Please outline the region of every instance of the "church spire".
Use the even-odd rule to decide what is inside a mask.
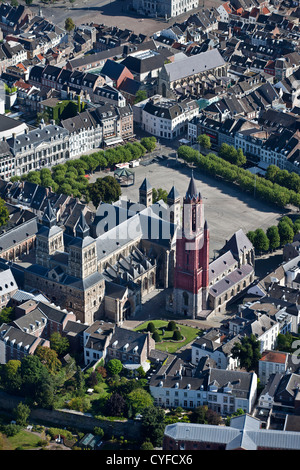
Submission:
[[[196,184],[193,173],[193,171],[192,170],[192,174],[187,191],[185,196],[185,200],[201,200],[202,198],[200,193],[197,189]]]
[[[76,237],[83,238],[84,238],[89,235],[90,230],[85,218],[85,217],[82,211],[80,217],[76,226]]]
[[[48,199],[46,208],[43,215],[42,220],[43,225],[44,225],[50,228],[55,225],[56,225],[57,221],[56,217],[50,202],[49,199]]]

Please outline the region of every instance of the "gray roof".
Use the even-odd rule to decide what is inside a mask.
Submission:
[[[240,267],[236,269],[210,287],[209,293],[214,297],[217,297],[231,288],[237,283],[244,279],[254,271],[253,266],[247,264]]]
[[[273,448],[277,450],[300,450],[300,432],[270,430],[260,429],[260,423],[257,419],[247,415],[243,415],[231,419],[230,427],[213,425],[176,423],[165,427],[165,435],[176,441],[183,441],[206,442],[222,444],[226,444],[226,450],[231,450],[241,448],[248,450],[256,450],[260,448]]]
[[[203,72],[225,65],[226,63],[217,49],[213,49],[190,57],[187,57],[181,60],[178,60],[172,63],[165,64],[165,68],[171,82],[183,78],[199,73]]]
[[[211,282],[217,278],[221,275],[226,271],[234,269],[234,266],[237,265],[237,261],[234,257],[230,250],[228,251],[209,264],[209,282]]]
[[[8,250],[11,247],[16,246],[23,241],[33,236],[37,233],[38,229],[37,218],[35,218],[28,221],[23,224],[12,229],[7,232],[3,233],[0,237],[0,252]]]
[[[13,153],[20,152],[22,148],[30,144],[37,146],[42,143],[50,142],[52,137],[60,134],[64,137],[69,136],[69,131],[60,126],[51,124],[45,126],[42,128],[35,129],[26,133],[19,135],[15,138],[10,139],[6,142],[8,142]]]

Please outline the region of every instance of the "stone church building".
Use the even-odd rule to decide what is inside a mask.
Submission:
[[[167,309],[173,313],[195,319],[205,319],[211,314],[224,312],[229,301],[236,297],[250,284],[254,281],[254,247],[242,230],[237,231],[223,247],[218,258],[209,263],[209,230],[207,222],[204,217],[204,206],[202,197],[196,186],[195,180],[192,175],[186,194],[183,199],[182,226],[177,236],[175,276],[173,293],[167,298]]]
[[[152,188],[146,178],[139,189],[139,202],[134,204],[121,199],[114,204],[100,204],[97,213],[88,216],[89,224],[82,210],[78,219],[72,231],[59,221],[59,215],[54,211],[49,200],[41,220],[36,235],[35,262],[24,270],[24,289],[30,291],[39,290],[52,302],[75,314],[77,319],[84,323],[91,324],[98,319],[105,319],[121,325],[126,318],[133,317],[141,307],[142,299],[158,286],[166,288],[173,286],[176,240],[176,225],[178,221],[180,202],[179,194],[174,186],[170,191],[167,205],[161,201],[152,204]]]

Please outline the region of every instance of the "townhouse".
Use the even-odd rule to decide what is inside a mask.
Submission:
[[[140,119],[139,123],[143,130],[157,137],[161,137],[169,139],[173,139],[187,132],[188,124],[189,121],[199,114],[199,107],[196,101],[194,100],[187,99],[179,103],[174,100],[163,98],[159,95],[156,95],[151,98],[135,105],[134,106],[136,119]],[[142,111],[139,114],[138,110]]]
[[[69,132],[62,127],[53,124],[45,125],[41,124],[39,128],[31,131],[27,131],[23,134],[17,136],[15,135],[10,139],[7,140],[8,144],[13,155],[15,164],[14,175],[19,176],[33,170],[38,170],[45,167],[51,168],[55,164],[63,163],[70,158],[69,147]]]
[[[162,365],[156,374],[151,377],[149,386],[150,392],[154,399],[154,404],[164,407],[182,407],[186,409],[192,409],[204,405],[223,416],[236,412],[238,408],[242,409],[246,413],[251,413],[256,399],[257,385],[257,375],[253,372],[246,372],[227,370],[210,367],[210,360],[203,359],[196,370],[185,364],[178,358],[170,356],[164,365]]]
[[[233,370],[238,368],[238,360],[232,357],[231,350],[235,343],[240,341],[240,337],[237,335],[229,338],[225,335],[222,335],[218,330],[211,329],[205,334],[194,341],[191,345],[191,364],[197,365],[202,358],[208,357],[214,361],[215,360],[216,368],[223,369]]]

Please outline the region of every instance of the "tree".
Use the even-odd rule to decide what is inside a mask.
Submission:
[[[254,247],[255,237],[255,231],[248,231],[246,235],[247,237],[253,245]]]
[[[108,416],[123,416],[126,414],[127,408],[126,402],[122,395],[121,395],[116,392],[114,392],[108,399],[105,404],[105,411]]]
[[[160,342],[160,336],[158,332],[156,331],[155,330],[152,336],[152,338],[153,338],[155,342]]]
[[[269,227],[268,228],[266,234],[269,240],[269,249],[273,251],[280,247],[280,237],[279,233],[278,228],[277,226],[271,226]]]
[[[35,401],[38,393],[40,393],[40,388],[42,384],[47,382],[48,378],[50,375],[47,369],[41,362],[39,358],[35,355],[28,355],[23,358],[21,362],[21,366],[20,370],[22,379],[22,385],[21,390],[25,395],[29,397],[34,401]]]
[[[111,176],[107,176],[103,178],[97,178],[96,182],[89,185],[88,190],[88,194],[94,206],[97,208],[100,202],[111,203],[118,200],[121,194],[121,189],[120,185],[116,179]]]
[[[241,342],[235,343],[232,349],[232,357],[239,359],[240,365],[243,369],[243,366],[247,371],[253,370],[257,370],[258,365],[258,361],[261,357],[260,348],[260,343],[252,333],[250,336],[242,337]]]
[[[288,332],[285,334],[279,333],[276,339],[276,347],[279,351],[290,352],[292,348],[291,347],[293,339],[293,336],[291,335],[292,334]]]
[[[43,365],[46,367],[50,374],[54,375],[55,374],[60,370],[62,365],[59,359],[58,358],[56,351],[49,348],[48,347],[38,346],[35,353],[39,358]]]
[[[264,252],[268,251],[269,247],[269,240],[267,236],[263,230],[259,228],[255,232],[254,247],[257,252]]]
[[[280,245],[283,246],[287,244],[292,242],[294,237],[294,232],[293,228],[287,221],[283,221],[281,220],[278,225],[278,229],[280,238]]]
[[[157,188],[153,188],[152,193],[152,202],[155,203],[159,201],[159,200],[163,200],[166,204],[167,202],[168,192],[165,190],[161,188],[155,189]]]
[[[72,18],[66,18],[65,23],[65,28],[67,32],[71,32],[73,29],[74,31],[75,25],[73,21]]]
[[[26,426],[28,418],[29,418],[31,411],[29,406],[22,402],[19,402],[17,406],[13,411],[15,417],[16,423],[16,424],[21,426],[24,427]]]
[[[200,151],[201,149],[201,148],[208,149],[212,148],[211,147],[211,141],[209,136],[205,134],[202,134],[197,137],[197,142],[199,143],[200,147]]]
[[[143,450],[153,450],[154,448],[153,444],[149,441],[151,440],[148,440],[144,441],[141,445],[140,449]]]
[[[140,142],[143,147],[149,152],[151,152],[155,150],[157,141],[155,137],[153,136],[149,137],[146,137],[142,138]]]
[[[147,440],[149,439],[152,444],[156,447],[162,445],[162,443],[165,427],[165,414],[162,408],[151,405],[143,410],[141,423],[142,425],[142,431],[143,435]]]
[[[57,353],[58,357],[62,357],[63,356],[68,352],[69,348],[69,342],[67,338],[62,336],[59,332],[54,332],[50,337],[50,345],[51,349],[55,351]]]
[[[0,315],[0,325],[4,323],[10,323],[14,318],[14,308],[12,307],[5,307],[1,310]]]
[[[168,323],[167,329],[169,330],[167,331],[175,331],[177,327],[176,322],[172,320]]]
[[[120,360],[116,359],[112,359],[107,363],[106,367],[107,371],[110,375],[111,376],[119,375],[123,368],[123,366]]]
[[[17,394],[20,392],[22,384],[21,369],[21,362],[18,360],[10,360],[2,366],[1,371],[1,382],[3,386],[7,392]]]
[[[83,397],[83,396],[85,392],[85,382],[84,375],[80,367],[81,366],[77,366],[75,375],[76,385],[76,391],[77,397]]]
[[[134,104],[138,103],[147,99],[147,92],[144,90],[138,90],[135,96]]]
[[[204,406],[200,406],[194,409],[192,413],[190,418],[192,423],[201,424],[219,425],[221,422],[221,416],[216,412],[210,409],[205,405]]]
[[[0,227],[6,224],[6,223],[9,219],[9,212],[7,208],[4,200],[0,198]]]
[[[153,405],[153,399],[151,395],[145,390],[142,388],[137,388],[128,394],[127,399],[127,404],[132,410],[133,415],[135,415],[139,413],[142,413],[144,409],[148,407]]]
[[[100,427],[95,427],[94,430],[94,434],[99,437],[102,438],[103,438],[105,433],[104,434],[104,430]]]

